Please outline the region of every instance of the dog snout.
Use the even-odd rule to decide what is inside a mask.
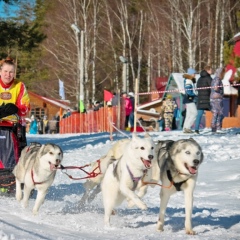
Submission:
[[[153,159],[153,155],[148,155],[148,159],[151,160]]]
[[[197,159],[196,158],[193,162],[195,166],[199,165],[200,161]]]

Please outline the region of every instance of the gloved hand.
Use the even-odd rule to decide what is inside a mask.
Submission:
[[[11,103],[7,103],[7,104],[0,106],[0,118],[3,118],[10,115],[15,114],[18,112],[18,108],[15,104]]]

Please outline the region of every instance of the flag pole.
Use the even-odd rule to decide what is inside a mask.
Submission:
[[[137,110],[138,96],[138,78],[136,78],[135,81],[135,94],[134,109],[134,133],[136,133],[136,129],[137,117]]]

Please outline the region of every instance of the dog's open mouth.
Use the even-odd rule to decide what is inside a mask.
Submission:
[[[52,171],[57,170],[58,164],[53,164],[50,162],[49,161],[50,167],[50,171]]]
[[[191,175],[192,173],[193,175],[197,173],[197,168],[194,166],[188,166],[185,162],[185,166]]]
[[[147,167],[147,169],[151,168],[152,164],[151,166],[151,160],[146,160],[142,158],[141,159],[146,169]]]

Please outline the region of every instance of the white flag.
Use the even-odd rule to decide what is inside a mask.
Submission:
[[[65,95],[64,86],[64,82],[59,79],[59,94],[62,100],[65,100]]]

